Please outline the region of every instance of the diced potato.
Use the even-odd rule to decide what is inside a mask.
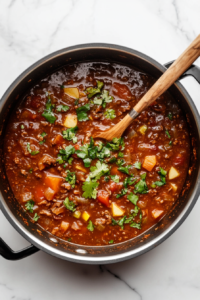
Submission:
[[[89,213],[86,211],[85,210],[82,214],[82,217],[84,221],[87,221],[90,217]]]
[[[147,130],[147,126],[145,125],[144,125],[140,127],[139,130],[142,135],[144,135],[145,134]]]
[[[69,88],[71,87],[67,88],[64,88],[64,90],[65,94],[66,94],[71,97],[77,99],[79,99],[79,92],[78,88],[74,87]]]
[[[81,171],[85,173],[87,173],[87,170],[83,167],[79,165],[78,165],[74,167],[76,168],[76,169]]]
[[[57,193],[60,187],[60,186],[62,179],[60,177],[56,176],[55,176],[52,174],[47,173],[45,179],[45,184],[53,190],[54,190],[55,193]]]
[[[156,164],[156,156],[154,155],[150,156],[145,156],[145,157],[142,167],[146,169],[148,171],[152,171],[152,170]]]
[[[80,218],[81,214],[81,212],[79,211],[75,211],[73,214],[74,217],[78,219]]]
[[[179,176],[180,175],[178,171],[173,167],[171,167],[169,173],[169,180],[171,180]]]
[[[79,93],[79,98],[84,97],[87,95],[83,92],[81,90]]]
[[[33,199],[33,194],[30,192],[25,192],[27,193],[23,193],[21,196],[23,202],[26,202]]]
[[[170,183],[171,186],[174,192],[178,191],[177,190],[177,185],[173,183]]]
[[[45,188],[44,194],[45,198],[50,201],[53,200],[55,193],[55,191],[49,187],[46,189]]]
[[[69,227],[69,223],[64,221],[62,221],[60,226],[60,230],[63,232],[66,232]]]
[[[163,214],[163,210],[155,209],[151,212],[153,217],[153,218],[157,219],[159,217]]]
[[[72,114],[68,114],[66,117],[63,125],[68,128],[71,128],[76,126],[77,124],[77,115]]]
[[[112,202],[111,207],[112,211],[112,215],[115,217],[116,216],[121,216],[125,213],[124,212],[116,203]]]

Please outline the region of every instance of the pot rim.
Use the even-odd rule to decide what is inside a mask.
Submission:
[[[198,169],[197,182],[194,188],[187,204],[183,210],[173,223],[160,234],[159,236],[135,249],[127,251],[123,253],[106,256],[84,256],[84,254],[71,254],[54,248],[41,241],[27,230],[17,219],[11,211],[3,197],[2,193],[0,191],[0,208],[7,219],[12,225],[25,239],[38,248],[52,255],[69,261],[86,264],[99,264],[114,263],[135,257],[145,253],[159,245],[161,243],[177,230],[187,217],[193,208],[198,198],[200,190],[200,173]],[[2,97],[0,104],[0,111],[11,93],[22,80],[25,77],[44,63],[64,54],[85,49],[91,50],[98,49],[105,49],[118,51],[133,55],[141,58],[150,64],[154,65],[157,69],[163,73],[166,69],[165,67],[150,57],[136,50],[126,47],[112,44],[100,43],[91,43],[87,44],[82,44],[69,47],[56,51],[44,57],[33,64],[17,77],[15,81],[10,85]],[[183,96],[190,104],[192,110],[193,116],[195,119],[199,136],[200,134],[200,116],[194,103],[190,96],[180,82],[175,82],[175,86]]]

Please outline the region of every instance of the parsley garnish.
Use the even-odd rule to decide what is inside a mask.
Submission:
[[[169,143],[169,145],[172,145],[172,139]]]
[[[72,187],[73,189],[75,187],[76,177],[75,172],[71,172],[70,170],[67,170],[67,177],[65,179]]]
[[[69,111],[69,106],[65,105],[60,105],[56,107],[56,110],[59,112],[64,111],[65,113],[68,109]]]
[[[74,103],[75,106],[79,104],[79,99],[76,99]]]
[[[125,188],[121,190],[121,193],[117,194],[116,198],[119,198],[125,195],[128,191],[128,190],[129,189]]]
[[[33,168],[31,168],[30,170],[29,168],[29,173],[32,173],[33,172]]]
[[[94,232],[94,225],[90,219],[87,226],[87,229],[92,232],[93,230]]]
[[[135,162],[134,167],[137,169],[141,169],[141,162]]]
[[[171,112],[169,112],[168,117],[171,121],[173,117]]]
[[[103,109],[104,108],[106,107],[106,103],[108,103],[112,102],[113,98],[112,96],[109,96],[109,91],[105,90],[103,90],[103,91],[99,97],[95,97],[93,101],[94,104],[98,105],[102,105]]]
[[[59,152],[59,155],[61,156],[58,156],[57,161],[60,165],[61,164],[65,161],[69,161],[68,162],[70,161],[69,156],[70,158],[70,155],[75,153],[75,148],[71,145],[67,146],[65,149],[61,149]]]
[[[117,151],[121,149],[122,150],[124,150],[125,142],[124,144],[124,140],[121,136],[121,138],[113,138],[112,142],[108,143],[107,144],[106,146],[112,150],[115,151]]]
[[[97,193],[97,188],[99,184],[99,183],[95,181],[97,180],[89,180],[91,179],[87,180],[83,183],[82,188],[82,189],[84,192],[82,196],[85,198],[91,198],[96,199]]]
[[[73,212],[77,209],[75,209],[76,204],[72,201],[70,201],[68,197],[64,199],[66,200],[63,201],[63,203],[66,208],[67,209]]]
[[[96,180],[101,179],[99,178],[109,172],[109,168],[107,164],[103,163],[102,163],[99,161],[97,161],[96,166],[93,166],[90,168],[91,172],[89,175],[89,178],[95,178]]]
[[[25,203],[26,210],[31,211],[29,212],[33,213],[33,209],[34,205],[35,204],[33,200],[32,199],[28,201],[27,201],[26,205]]]
[[[165,132],[168,138],[170,139],[171,137],[168,131],[166,130]]]
[[[137,203],[137,202],[139,198],[138,196],[132,193],[130,193],[127,197],[129,201],[135,205],[136,207]]]
[[[85,121],[89,120],[87,113],[90,109],[90,104],[89,103],[85,104],[86,105],[80,107],[76,109],[77,115],[78,120],[81,121]]]
[[[41,145],[45,143],[46,142],[45,138],[43,141],[39,141],[40,146]]]
[[[112,180],[116,183],[119,183],[119,176],[117,175],[112,175],[110,176]]]
[[[135,193],[147,194],[146,193],[148,192],[148,188],[145,180],[146,176],[146,173],[144,173],[141,175],[141,179],[135,186]]]
[[[124,157],[124,154],[121,152],[119,152],[118,155],[118,157]]]
[[[104,178],[105,182],[109,182],[110,178],[109,176],[105,176]]]
[[[158,181],[154,182],[153,187],[155,187],[155,185],[160,186],[162,186],[166,184],[166,179],[167,171],[166,171],[162,168],[160,166],[160,171],[158,173],[160,176],[160,180],[162,181]]]
[[[118,160],[114,157],[113,157],[107,162],[110,163],[114,163]]]
[[[135,183],[136,179],[134,180],[133,181],[133,176],[129,177],[126,177],[123,183],[124,187],[126,187],[127,189],[128,185],[131,185]]]
[[[52,124],[55,122],[56,118],[53,112],[52,111],[54,107],[55,106],[51,104],[51,99],[49,95],[48,98],[48,99],[46,103],[46,107],[43,113],[42,114],[42,115],[46,120]]]
[[[72,140],[74,144],[75,143],[77,142],[77,137],[75,135],[78,129],[78,127],[76,126],[71,128],[70,128],[64,131],[63,132],[63,138],[68,140]]]
[[[47,134],[48,133],[42,132],[40,135],[43,137],[45,137]]]
[[[33,219],[36,223],[40,217],[36,212],[33,218]]]
[[[141,229],[141,223],[138,223],[134,222],[130,224],[130,228],[131,227],[138,229]]]
[[[35,155],[39,153],[39,151],[32,151],[30,147],[30,143],[27,143],[27,150],[31,155]]]
[[[87,88],[86,91],[87,96],[89,99],[95,95],[101,93],[101,90],[104,84],[103,82],[97,81],[97,88],[91,87]]]
[[[111,109],[107,109],[104,113],[104,114],[107,119],[114,119],[116,117],[115,112],[115,110]]]
[[[128,175],[129,175],[129,168],[132,166],[130,165],[129,165],[125,167],[120,166],[118,169],[120,171]]]
[[[22,123],[21,128],[22,129],[24,129],[24,125]]]
[[[112,240],[111,240],[107,243],[112,244],[115,242]]]

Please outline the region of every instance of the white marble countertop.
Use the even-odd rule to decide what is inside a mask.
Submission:
[[[147,54],[163,64],[176,58],[198,34],[200,30],[200,0],[194,0],[104,0],[0,0],[0,97],[15,78],[27,67],[45,55],[61,48],[81,43],[98,42],[114,43],[132,48]],[[199,213],[200,209],[200,202],[198,202],[192,212],[182,226],[167,240],[155,249],[140,257],[116,264],[101,266],[81,265],[65,261],[52,257],[41,251],[21,261],[11,262],[0,257],[0,300],[21,300],[86,299],[110,299],[177,300],[200,299],[200,239],[199,235],[200,221]],[[0,235],[15,251],[29,244],[14,230],[0,211]],[[193,78],[181,80],[200,110],[200,87]],[[200,62],[196,62],[200,67]]]

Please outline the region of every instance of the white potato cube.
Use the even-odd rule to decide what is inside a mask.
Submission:
[[[116,203],[112,202],[111,207],[112,211],[112,215],[115,217],[116,216],[121,216],[125,213],[124,212]]]
[[[169,173],[169,180],[171,180],[179,176],[180,175],[178,171],[173,167],[171,167]]]
[[[66,117],[63,125],[68,128],[71,128],[76,126],[77,124],[77,116],[73,114],[68,114]]]

